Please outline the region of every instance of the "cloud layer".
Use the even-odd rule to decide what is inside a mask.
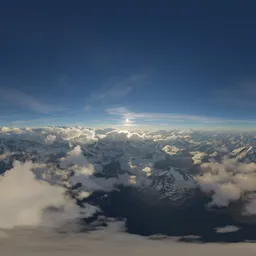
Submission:
[[[9,255],[30,256],[39,255],[41,249],[45,255],[63,256],[74,255],[74,256],[91,255],[99,256],[104,255],[121,255],[128,256],[133,255],[152,256],[157,254],[164,255],[169,255],[171,254],[179,256],[189,255],[193,256],[202,255],[207,255],[211,256],[220,255],[230,255],[237,256],[244,255],[251,256],[255,255],[256,246],[252,243],[220,244],[209,244],[185,243],[177,242],[175,238],[165,238],[157,240],[149,239],[140,236],[125,234],[127,233],[120,232],[116,224],[112,227],[85,234],[67,234],[64,236],[52,233],[33,232],[31,233],[24,231],[13,231],[8,233],[8,237],[1,238],[1,253]]]
[[[213,117],[209,116],[191,115],[187,114],[171,113],[165,112],[167,113],[162,113],[140,112],[134,112],[129,110],[124,107],[119,107],[115,108],[109,108],[105,110],[107,114],[120,117],[124,120],[128,119],[135,122],[136,120],[143,124],[149,123],[148,124],[152,123],[157,122],[156,126],[159,126],[159,122],[166,122],[163,124],[178,123],[182,123],[187,122],[199,124],[203,127],[208,124],[221,125],[228,124],[255,124],[256,121],[252,119],[248,120],[228,119]]]

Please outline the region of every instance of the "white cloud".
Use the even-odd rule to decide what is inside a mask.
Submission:
[[[38,126],[39,123],[42,126],[49,125],[55,122],[60,118],[55,117],[53,118],[39,118],[23,120],[19,119],[14,121],[9,122],[8,125],[13,126],[13,125],[18,126],[23,126],[21,127],[28,126]]]
[[[86,105],[84,108],[85,111],[88,111],[92,109],[93,108],[89,105]]]
[[[215,228],[217,234],[218,233],[229,233],[239,231],[237,230],[241,229],[235,226],[227,226],[223,227],[219,227]]]
[[[39,254],[41,247],[45,255],[64,256],[75,255],[73,256],[92,255],[96,256],[111,255],[116,256],[121,255],[125,256],[138,255],[144,256],[167,255],[183,256],[188,255],[192,256],[205,255],[210,256],[223,255],[242,256],[240,255],[255,256],[256,245],[253,243],[227,243],[223,244],[213,243],[187,243],[177,242],[175,238],[168,238],[153,240],[141,236],[128,234],[122,231],[122,223],[113,222],[106,228],[97,230],[92,232],[80,233],[68,233],[64,235],[45,231],[30,232],[25,230],[10,231],[8,234],[9,238],[1,240],[1,251],[3,255],[24,256],[33,256]]]
[[[91,205],[87,203],[85,203],[83,204],[85,208],[83,209],[85,209],[83,215],[83,217],[87,218],[92,216],[97,212],[101,210],[97,207],[92,205]]]
[[[252,124],[256,123],[256,120],[247,120],[225,119],[205,116],[191,115],[184,114],[168,113],[162,113],[140,112],[133,112],[123,107],[119,107],[115,108],[109,108],[104,111],[108,114],[118,116],[123,119],[146,121],[150,122],[155,121],[163,120],[168,121],[177,122],[177,123],[186,121],[199,122],[203,124],[206,123],[214,123],[218,124],[233,123],[242,123],[247,124],[252,123]]]
[[[245,210],[245,214],[256,214],[256,199],[253,195],[256,190],[256,163],[245,164],[247,163],[239,163],[234,159],[225,160],[225,161],[222,163],[205,163],[201,165],[203,172],[202,176],[197,176],[196,179],[202,191],[208,194],[212,197],[212,205],[224,206],[228,206],[231,202],[236,201],[243,198],[246,203]]]
[[[113,141],[132,141],[136,142],[143,141],[145,139],[145,135],[140,135],[139,133],[126,131],[127,130],[112,130],[114,131],[107,132],[105,138],[105,139],[109,139]]]
[[[220,120],[216,118],[210,118],[201,116],[189,115],[180,114],[164,113],[136,112],[132,112],[127,109],[123,107],[118,107],[120,108],[112,108],[106,109],[106,112],[111,115],[114,115],[121,116],[125,119],[130,119],[132,120],[137,119],[150,120],[148,121],[167,120],[176,121],[178,122],[186,120],[195,121],[205,121],[210,120],[214,121],[219,122]]]
[[[92,143],[98,140],[96,137],[95,132],[93,129],[88,129],[84,127],[47,127],[43,129],[46,132],[56,136],[57,140],[59,139],[60,140],[70,141],[72,143],[79,144],[83,144]]]
[[[68,183],[72,186],[77,185],[75,184],[81,183],[84,190],[79,193],[78,197],[85,198],[89,196],[93,192],[99,190],[107,191],[111,191],[117,183],[117,179],[113,178],[114,179],[97,178],[92,175],[96,172],[94,166],[90,163],[88,161],[84,156],[80,146],[78,145],[68,153],[67,157],[61,159],[60,163],[60,167],[65,169],[69,169],[73,171],[74,175],[68,179]]]
[[[0,179],[0,228],[12,228],[18,226],[40,226],[40,225],[52,227],[57,227],[64,224],[67,221],[74,220],[80,216],[80,209],[71,199],[65,196],[65,190],[63,187],[51,185],[41,180],[37,180],[31,170],[32,168],[32,162],[27,162],[23,164],[16,161],[14,164],[14,168],[4,173],[4,175]],[[50,210],[51,206],[60,209],[59,211]]]
[[[62,168],[67,168],[70,166],[75,166],[76,170],[80,171],[80,172],[92,174],[94,171],[93,167],[92,165],[88,163],[87,159],[83,156],[81,148],[78,144],[74,149],[69,152],[67,157],[61,159],[60,166]],[[82,168],[84,169],[81,169]]]
[[[20,91],[11,89],[3,88],[1,90],[0,96],[1,100],[12,104],[18,107],[24,107],[36,112],[45,114],[46,113],[58,111],[62,111],[65,109],[58,107],[49,105],[42,102],[30,95]]]
[[[51,134],[47,135],[47,137],[45,138],[45,142],[51,144],[56,140],[56,136]]]

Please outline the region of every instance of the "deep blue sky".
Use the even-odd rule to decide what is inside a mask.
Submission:
[[[38,125],[81,124],[97,126],[123,124],[127,126],[138,125],[151,125],[159,127],[208,126],[253,126],[256,119],[256,17],[255,13],[256,5],[255,1],[170,1],[41,1],[10,1],[1,2],[0,17],[0,125],[31,126]]]

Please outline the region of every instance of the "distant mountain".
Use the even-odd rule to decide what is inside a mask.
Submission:
[[[168,170],[158,171],[155,172],[148,177],[149,183],[148,181],[147,186],[142,186],[140,190],[144,192],[144,193],[148,193],[152,194],[160,200],[166,200],[170,203],[174,205],[181,205],[191,198],[192,198],[195,192],[196,184],[192,176],[186,170],[178,169],[171,166]]]
[[[256,146],[247,146],[243,147],[240,147],[235,149],[230,153],[230,157],[233,157],[242,162],[249,163],[256,162]]]
[[[249,217],[252,224],[255,216],[246,216],[240,217],[244,201],[231,205],[230,210],[219,206],[209,209],[208,204],[212,198],[200,191],[194,175],[201,175],[201,164],[208,162],[221,162],[226,158],[235,158],[239,161],[247,163],[256,162],[256,144],[255,135],[250,133],[228,133],[195,131],[191,130],[185,131],[160,131],[152,133],[135,133],[111,129],[99,130],[86,130],[82,128],[76,127],[74,128],[51,128],[49,134],[48,130],[15,130],[15,135],[9,131],[0,135],[0,173],[4,172],[12,167],[13,161],[18,160],[22,162],[31,161],[40,166],[33,168],[36,178],[43,179],[52,184],[58,184],[66,187],[67,193],[74,198],[79,206],[84,207],[84,202],[99,208],[96,214],[85,219],[86,224],[93,222],[96,226],[105,221],[105,217],[126,219],[126,225],[129,232],[139,234],[148,235],[160,233],[176,236],[188,235],[192,233],[203,237],[204,241],[211,241],[216,238],[215,226],[234,225],[236,220],[247,222]],[[235,235],[231,241],[236,241]],[[90,138],[86,137],[88,132]]]

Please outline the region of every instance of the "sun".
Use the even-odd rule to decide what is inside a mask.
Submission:
[[[130,121],[127,117],[125,120],[125,123],[129,123]]]

